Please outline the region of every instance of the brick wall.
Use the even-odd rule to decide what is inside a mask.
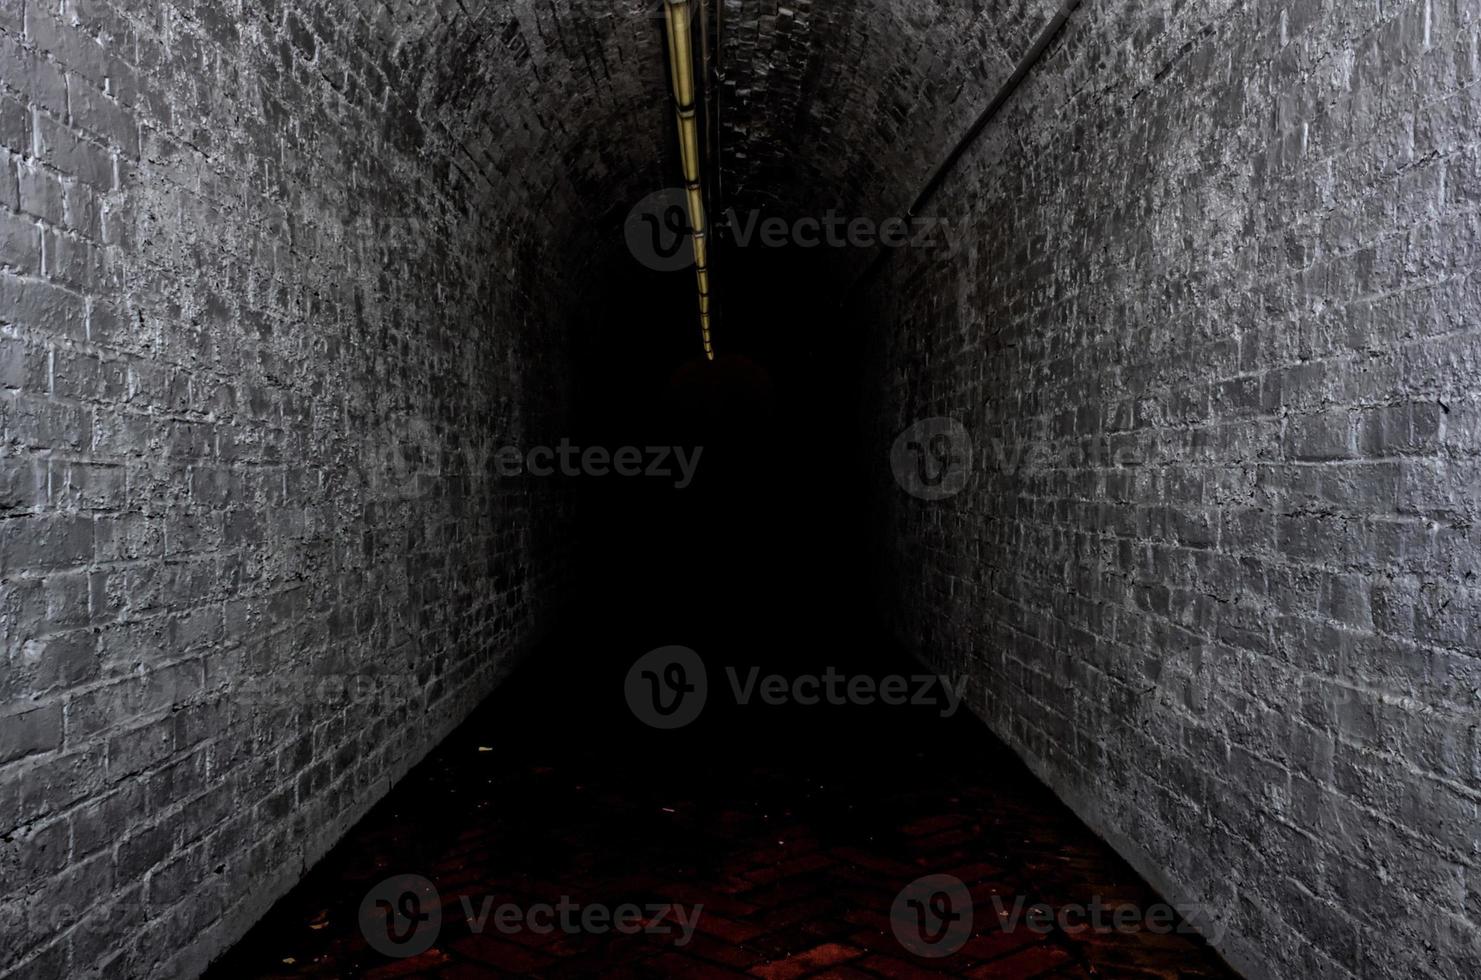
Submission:
[[[583,227],[592,204],[655,181],[665,129],[594,152],[593,117],[664,118],[639,64],[661,79],[656,32],[616,27],[627,2],[561,13],[537,4],[192,2],[0,0],[0,695],[0,975],[34,977],[191,975],[234,938],[490,689],[498,671],[543,630],[563,578],[566,501],[544,485],[495,478],[493,448],[554,442],[566,412],[566,322],[578,320],[583,251],[552,248]]]
[[[1251,977],[1481,976],[1481,739],[1476,722],[1481,678],[1481,384],[1481,85],[1477,7],[1468,0],[1352,3],[1335,0],[1089,0],[1001,117],[965,157],[929,210],[972,218],[971,246],[953,259],[899,251],[854,305],[870,332],[874,457],[886,460],[893,438],[918,418],[955,417],[970,431],[975,460],[966,490],[938,503],[908,497],[881,467],[879,523],[887,528],[885,594],[898,633],[926,659],[971,670],[976,709],[1047,781],[1175,900],[1196,903],[1219,948]]]

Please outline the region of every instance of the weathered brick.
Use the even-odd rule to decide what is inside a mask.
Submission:
[[[37,116],[36,140],[39,159],[46,164],[82,181],[100,192],[111,191],[115,184],[114,159],[103,147],[80,137],[69,128],[47,116]]]
[[[19,389],[25,385],[29,374],[27,367],[28,352],[26,343],[19,337],[0,337],[0,388]]]
[[[31,114],[23,103],[12,97],[0,95],[0,144],[16,155],[28,154],[32,151]]]
[[[1364,412],[1359,419],[1359,445],[1363,453],[1376,456],[1397,455],[1410,455],[1434,450],[1438,445],[1444,411],[1437,402],[1429,402],[1373,409]]]
[[[28,4],[26,8],[26,36],[29,44],[58,64],[76,73],[89,82],[101,85],[108,77],[108,58],[100,44],[81,30],[58,22],[55,11],[41,4]]]
[[[966,217],[967,249],[945,260],[904,248],[882,259],[845,306],[866,340],[866,417],[877,461],[916,419],[951,415],[971,428],[985,398],[993,407],[991,435],[1046,426],[1064,443],[1130,447],[1130,455],[1084,454],[992,473],[990,485],[933,504],[902,494],[882,464],[874,518],[885,536],[879,596],[900,638],[929,660],[972,663],[983,717],[1049,781],[1189,898],[1228,917],[1220,948],[1252,974],[1332,976],[1402,973],[1419,947],[1431,971],[1481,940],[1481,929],[1431,927],[1425,915],[1379,915],[1361,898],[1422,881],[1437,915],[1463,919],[1459,889],[1428,888],[1475,846],[1456,833],[1473,815],[1475,796],[1435,791],[1475,781],[1456,738],[1439,721],[1470,686],[1476,627],[1477,522],[1474,328],[1481,297],[1469,274],[1478,246],[1474,74],[1474,18],[1451,0],[1372,5],[1218,3],[1136,35],[1119,28],[1155,14],[1119,0],[1077,8],[1059,41],[951,169],[925,208]],[[745,66],[726,72],[756,89],[727,90],[732,141],[792,166],[802,155],[768,144],[771,93],[790,93],[796,54],[781,53],[772,80]],[[1169,707],[1141,709],[1115,685],[1060,682],[1060,676],[1140,680]],[[1210,792],[1196,747],[1218,738],[1238,746]],[[855,137],[848,118],[811,101],[815,124]],[[736,156],[726,181],[758,187],[751,164]],[[904,178],[885,195],[908,203],[920,186]],[[1274,917],[1289,924],[1289,943],[1269,943]],[[1143,407],[1156,442],[1135,442]],[[1353,868],[1335,878],[1315,851]],[[1218,887],[1201,871],[1213,854],[1221,870]],[[1220,217],[1205,206],[1219,196],[1231,207]],[[1078,742],[1097,747],[1093,774]]]
[[[90,562],[93,554],[93,521],[89,515],[47,515],[24,519],[13,518],[0,521],[0,573],[75,566]]]
[[[76,86],[73,91],[71,106],[73,123],[85,131],[119,149],[130,158],[138,158],[140,150],[140,144],[138,123],[130,111],[111,99],[100,91],[86,86]]]
[[[20,210],[20,199],[17,173],[20,162],[20,158],[6,150],[0,148],[0,206],[14,210]]]
[[[19,209],[53,225],[63,225],[66,213],[65,192],[62,184],[55,174],[37,165],[22,163],[18,171]]]
[[[6,31],[14,35],[20,34],[23,29],[24,0],[0,0],[0,30]]]
[[[142,879],[145,872],[164,861],[174,848],[179,829],[179,817],[170,817],[155,823],[143,824],[131,835],[120,840],[117,846],[117,874],[125,880]]]
[[[63,118],[67,111],[67,84],[63,72],[46,59],[38,57],[33,51],[23,46],[17,36],[0,34],[0,85],[20,96],[20,101]]]
[[[62,286],[85,294],[108,292],[111,286],[105,266],[105,253],[90,243],[69,233],[48,231],[43,236],[43,274]]]
[[[56,750],[60,747],[62,728],[62,713],[60,704],[54,704],[37,707],[12,710],[0,716],[0,764],[34,754]]]
[[[317,41],[313,33],[305,23],[297,11],[290,10],[286,16],[286,25],[289,38],[294,48],[306,59],[313,61],[317,48]]]
[[[41,255],[41,227],[33,221],[22,216],[0,212],[0,270],[7,267],[15,273],[23,275],[33,275],[40,271]],[[5,273],[0,271],[0,277]]]
[[[72,822],[80,859],[113,854],[101,832],[115,822],[118,894],[135,896],[140,916],[128,926],[101,916],[106,932],[71,945],[80,957],[132,974],[195,972],[244,919],[202,941],[200,931],[224,910],[223,889],[238,893],[302,859],[299,843],[270,820],[301,821],[336,763],[362,778],[332,819],[343,827],[373,799],[369,764],[400,756],[351,735],[316,744],[312,718],[271,705],[202,707],[205,655],[223,656],[244,640],[270,635],[284,673],[325,654],[343,624],[301,584],[277,599],[266,582],[320,582],[327,554],[367,592],[349,605],[371,609],[405,587],[348,570],[366,559],[350,539],[414,540],[430,578],[447,558],[446,521],[465,527],[468,555],[524,552],[518,531],[556,502],[498,502],[473,488],[435,432],[487,414],[491,379],[511,376],[517,334],[469,333],[456,326],[494,311],[512,324],[568,304],[553,268],[511,287],[512,248],[491,230],[511,220],[462,225],[475,193],[420,152],[427,135],[415,106],[366,104],[341,69],[366,58],[343,25],[360,14],[349,4],[262,19],[263,35],[199,5],[172,25],[169,42],[104,0],[56,16],[50,7],[27,8],[27,47],[0,75],[29,108],[25,211],[44,222],[42,279],[16,280],[0,298],[0,319],[46,358],[22,362],[19,410],[0,421],[19,443],[40,449],[77,435],[46,473],[51,516],[97,514],[91,556],[58,578],[57,612],[70,624],[80,615],[75,583],[87,581],[88,624],[36,636],[24,685],[68,688],[65,735],[73,756],[93,761],[37,777],[31,806],[54,807],[73,793],[98,806]],[[451,472],[427,484],[440,516],[405,517],[397,508],[353,505],[349,524],[329,488],[365,460],[329,419],[381,398],[382,330],[400,322],[432,290],[448,319],[395,354],[409,366],[452,357],[465,381],[420,367],[389,382],[419,404],[413,419],[442,419],[410,439]],[[485,654],[491,640],[470,632],[528,573],[509,578],[478,560],[493,584],[479,614],[452,613],[452,590],[417,588],[413,602],[446,608],[417,619],[429,655],[462,664]],[[312,759],[285,783],[238,797],[233,786],[205,787],[210,759],[227,770],[290,745],[307,745]],[[220,878],[149,812],[177,808],[199,846],[223,849]],[[270,64],[293,37],[332,85],[292,77]],[[518,190],[498,210],[511,217],[549,191],[542,177],[514,175]],[[360,722],[389,738],[418,724],[402,710],[386,723],[390,705],[371,706]],[[34,576],[58,557],[7,550],[3,563]],[[460,216],[455,222],[376,223],[399,209]],[[383,115],[416,146],[408,157],[379,142]],[[488,687],[481,679],[438,703],[466,712]],[[196,969],[154,969],[165,947],[196,956]],[[538,384],[539,415],[559,404],[558,385]],[[529,620],[535,608],[508,607],[506,630]],[[124,65],[87,34],[95,31],[135,65]],[[142,802],[121,790],[137,780],[149,788]],[[633,86],[622,98],[646,105],[650,95]],[[51,532],[26,516],[30,541]],[[495,411],[498,423],[513,419],[514,405]],[[330,407],[341,391],[358,407]],[[382,644],[365,629],[367,655]]]
[[[0,322],[18,325],[43,333],[80,338],[84,335],[85,301],[82,296],[65,288],[45,281],[18,278],[0,273]]]
[[[1349,458],[1355,455],[1356,449],[1354,442],[1352,421],[1348,413],[1338,411],[1312,416],[1297,416],[1289,420],[1286,433],[1286,451],[1291,458],[1309,461],[1327,461]]]
[[[163,762],[173,754],[173,720],[168,717],[121,730],[107,741],[108,770],[111,778],[115,780],[126,778]]]
[[[63,812],[76,803],[101,793],[105,785],[102,752],[95,749],[41,757],[26,769],[19,819],[23,822],[34,821],[46,816]]]
[[[91,629],[79,629],[29,640],[23,651],[23,658],[27,663],[26,680],[34,690],[45,692],[57,689],[68,689],[97,678],[99,670],[96,636]]]

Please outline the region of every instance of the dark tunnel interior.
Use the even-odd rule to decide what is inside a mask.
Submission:
[[[0,0],[0,980],[482,977],[1452,980],[1481,973],[1481,10],[1470,0]]]
[[[839,341],[847,329],[833,292],[817,287],[816,265],[807,254],[787,249],[755,253],[719,250],[718,262],[727,263],[723,329],[730,342],[713,363],[696,354],[689,284],[657,273],[635,278],[631,268],[617,268],[600,323],[580,369],[574,428],[590,445],[699,448],[689,483],[673,461],[674,480],[590,481],[576,488],[579,607],[593,612],[598,630],[619,630],[645,649],[671,643],[755,656],[767,650],[787,659],[812,661],[823,652],[823,638],[857,619],[859,599],[866,589],[860,527],[865,519],[858,374]]]

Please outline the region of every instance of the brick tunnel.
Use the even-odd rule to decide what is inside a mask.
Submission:
[[[1481,7],[1462,0],[0,0],[0,977],[628,977],[1456,978],[1481,976],[1481,272]]]

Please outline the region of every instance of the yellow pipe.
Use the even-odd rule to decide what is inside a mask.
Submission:
[[[705,356],[713,361],[714,355],[710,334],[710,313],[706,225],[700,169],[700,146],[695,99],[694,59],[690,0],[665,0],[665,19],[682,170],[684,175],[698,290],[701,332]]]
[[[694,103],[693,57],[691,47],[691,34],[690,13],[687,0],[669,0],[666,6],[669,35],[674,94],[680,109],[691,109]]]
[[[694,230],[703,233],[706,229],[705,216],[700,185],[696,183],[690,185],[687,189],[688,208],[691,218],[691,223]]]
[[[681,163],[686,183],[693,183],[699,181],[699,142],[696,112],[692,109],[680,111],[678,120]]]

